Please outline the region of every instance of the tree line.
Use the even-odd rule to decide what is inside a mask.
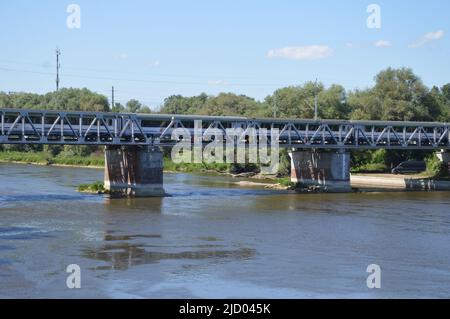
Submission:
[[[322,119],[382,120],[415,121],[450,121],[450,83],[440,87],[435,86],[430,89],[426,87],[418,76],[414,74],[412,70],[407,68],[395,69],[389,68],[380,72],[375,78],[375,85],[371,88],[348,91],[341,85],[334,84],[326,88],[322,83],[308,82],[302,85],[285,87],[277,90],[262,101],[258,101],[245,95],[238,95],[231,93],[221,93],[216,96],[209,96],[203,93],[197,96],[189,97],[174,95],[165,99],[160,113],[179,114],[223,115],[237,115],[251,117],[310,118],[314,118],[314,99],[317,94],[318,102],[318,117]]]
[[[307,82],[302,85],[284,87],[277,90],[263,100],[259,101],[245,95],[240,95],[232,93],[223,93],[213,96],[202,93],[196,96],[187,97],[180,95],[173,95],[166,98],[158,110],[153,111],[147,106],[135,99],[131,99],[124,106],[120,103],[110,104],[106,96],[93,92],[87,89],[63,88],[56,92],[51,92],[44,94],[17,92],[10,93],[0,92],[0,108],[7,108],[48,109],[82,111],[110,111],[115,112],[185,114],[214,115],[218,116],[227,115],[234,115],[252,117],[307,118],[314,118],[314,99],[317,94],[318,102],[318,117],[322,119],[385,120],[414,121],[450,121],[450,82],[442,87],[434,86],[430,88],[426,87],[420,78],[410,68],[403,68],[397,69],[389,68],[382,71],[375,76],[375,85],[370,88],[355,90],[346,90],[342,85],[336,84],[326,87],[321,83]]]

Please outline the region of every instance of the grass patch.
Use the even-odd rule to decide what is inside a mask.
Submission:
[[[174,163],[169,157],[164,157],[164,170],[170,171],[183,172],[191,173],[196,172],[209,172],[226,173],[230,171],[231,165],[226,163]]]
[[[52,164],[68,165],[83,166],[104,166],[104,157],[100,157],[88,156],[85,157],[81,156],[61,156],[59,155],[53,158],[52,159]]]
[[[104,166],[104,158],[99,156],[75,156],[61,155],[54,156],[48,152],[30,152],[8,151],[0,152],[0,161],[9,162],[17,162],[33,164],[40,164],[49,165],[53,164],[62,165],[87,166]]]
[[[49,164],[50,160],[53,156],[49,153],[43,152],[25,152],[11,151],[8,151],[4,152],[0,152],[0,161],[11,162],[36,163],[39,164]]]
[[[103,182],[99,181],[97,181],[91,184],[83,184],[78,186],[77,189],[78,192],[91,193],[97,194],[101,194],[106,192]]]
[[[351,173],[384,173],[389,171],[388,167],[384,164],[380,163],[369,163],[351,169]]]
[[[280,185],[288,187],[296,187],[297,183],[291,182],[291,181],[290,177],[285,177],[281,178],[278,178],[274,180],[280,184]]]

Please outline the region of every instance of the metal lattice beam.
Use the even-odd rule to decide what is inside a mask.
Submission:
[[[194,137],[194,121],[202,120],[201,133],[208,133],[213,129],[222,132],[225,137],[227,129],[240,129],[242,133],[241,139],[251,130],[267,129],[268,135],[266,139],[270,140],[270,128],[279,129],[279,147],[295,148],[362,149],[450,149],[450,132],[448,123],[419,122],[320,120],[272,119],[253,119],[242,117],[221,117],[174,115],[90,112],[16,109],[0,109],[0,144],[43,144],[108,145],[145,145],[170,147],[179,142],[171,138],[173,130],[182,129]]]

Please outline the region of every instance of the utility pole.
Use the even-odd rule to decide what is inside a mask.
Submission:
[[[58,47],[56,50],[56,91],[60,90],[59,89],[59,80],[60,82],[59,75],[59,70],[60,66],[59,61],[59,57],[61,53]]]
[[[318,103],[317,86],[317,77],[314,86],[314,120],[317,121],[318,117]]]
[[[114,86],[112,86],[111,97],[111,110],[115,109],[114,108]]]

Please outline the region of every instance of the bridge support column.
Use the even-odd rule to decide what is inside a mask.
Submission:
[[[122,196],[149,197],[153,197],[164,196],[163,181],[163,153],[157,148],[142,146],[106,146],[105,153],[105,164],[104,185],[111,195]]]
[[[350,179],[350,153],[343,150],[336,151],[302,150],[297,150],[290,153],[291,161],[291,181],[295,183],[301,183],[307,186],[318,186],[322,187],[324,191],[333,192],[347,192],[351,190]]]

